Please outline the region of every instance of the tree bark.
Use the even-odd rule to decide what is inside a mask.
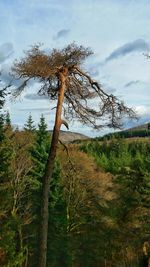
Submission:
[[[65,83],[68,71],[68,69],[67,68],[63,68],[59,73],[59,80],[58,97],[57,106],[56,110],[55,121],[52,138],[50,149],[47,162],[46,165],[42,183],[43,183],[42,201],[41,208],[41,222],[40,235],[39,258],[38,267],[46,267],[47,249],[47,245],[48,225],[49,214],[48,207],[49,198],[50,184],[50,180],[51,182],[53,172],[56,154],[59,137],[60,130],[61,124],[61,116],[64,97],[65,89]]]

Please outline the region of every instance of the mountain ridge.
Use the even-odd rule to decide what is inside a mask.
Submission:
[[[70,143],[77,140],[85,140],[90,138],[90,137],[80,133],[76,132],[69,131],[65,131],[61,130],[60,133],[60,139],[59,137],[60,141],[61,141],[65,143]],[[49,131],[51,135],[53,131],[51,129],[50,131]]]

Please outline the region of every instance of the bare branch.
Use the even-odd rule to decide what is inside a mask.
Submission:
[[[92,77],[82,70],[81,65],[86,58],[92,54],[91,50],[88,47],[87,49],[81,46],[78,46],[73,43],[61,50],[57,49],[53,49],[51,53],[47,54],[40,49],[39,45],[33,46],[30,50],[26,52],[26,57],[17,62],[14,63],[12,70],[16,77],[20,77],[25,78],[25,80],[14,93],[15,97],[21,94],[26,86],[28,81],[33,78],[39,80],[41,87],[38,92],[39,95],[45,95],[50,99],[57,100],[58,98],[60,78],[60,74],[64,68],[67,68],[67,75],[66,77],[64,101],[66,103],[65,110],[65,119],[78,119],[81,123],[89,125],[96,129],[98,129],[104,126],[116,128],[121,128],[123,124],[122,119],[125,117],[135,119],[136,115],[132,108],[129,108],[115,96],[106,92],[102,87],[101,84],[91,78]]]
[[[68,124],[65,120],[61,120],[61,124],[63,124],[69,131],[69,127]]]

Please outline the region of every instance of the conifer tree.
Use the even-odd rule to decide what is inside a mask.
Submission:
[[[0,143],[4,138],[4,116],[1,112],[0,117]],[[2,109],[5,101],[5,97],[6,93],[5,95],[5,89],[1,89],[0,87],[0,113]]]
[[[29,132],[35,132],[36,128],[34,125],[34,122],[32,118],[32,115],[30,114],[24,127],[24,131],[25,130]]]
[[[33,176],[40,179],[40,183],[41,182],[41,178],[43,174],[45,166],[45,162],[46,162],[48,156],[49,144],[49,135],[47,129],[47,125],[45,121],[45,119],[43,115],[41,115],[39,124],[38,125],[38,129],[36,133],[34,146],[31,150],[31,154],[34,166],[32,170],[32,176]]]
[[[7,127],[11,127],[11,120],[9,111],[7,111],[5,118],[5,124]]]
[[[5,101],[5,97],[6,93],[5,92],[5,87],[4,89],[0,89],[0,110],[1,110],[3,106]]]
[[[4,115],[2,114],[0,114],[0,141],[1,143],[4,138]]]
[[[49,218],[48,239],[48,246],[47,257],[48,261],[51,265],[52,266],[60,266],[62,267],[71,266],[71,252],[69,246],[69,238],[67,230],[68,225],[67,216],[67,207],[66,203],[64,199],[64,195],[63,188],[61,184],[61,167],[60,163],[58,159],[55,159],[55,164],[51,186],[50,194],[49,199],[50,197],[49,206]]]
[[[30,261],[32,266],[37,266],[37,262],[38,261],[34,260],[38,258],[38,234],[40,226],[40,219],[41,204],[39,200],[40,198],[41,200],[42,186],[42,178],[45,166],[45,162],[47,161],[49,145],[49,141],[47,127],[44,116],[42,115],[41,114],[39,125],[38,123],[38,128],[35,134],[33,143],[29,150],[30,156],[31,154],[32,166],[33,166],[30,172],[30,177],[32,186],[29,189],[29,196],[31,197],[32,207],[32,215],[34,219],[33,220],[30,226],[28,231],[29,231],[31,238],[30,237],[28,238],[29,250],[32,255],[32,257],[28,260]],[[32,133],[32,130],[34,130],[33,125],[33,121],[31,115],[30,116],[26,125],[26,129],[27,131]]]
[[[41,204],[39,200],[41,198],[42,190],[42,177],[44,172],[45,166],[45,162],[47,161],[49,148],[50,144],[49,142],[50,134],[48,133],[47,126],[45,119],[43,115],[41,115],[39,124],[36,132],[34,144],[30,150],[32,160],[33,164],[33,167],[30,173],[31,178],[33,182],[32,190],[32,210],[34,219],[29,229],[32,233],[33,238],[28,241],[30,244],[31,250],[34,257],[34,262],[32,262],[32,266],[38,266],[36,261],[38,254],[38,238],[37,234],[40,226],[40,216],[41,208],[40,210]],[[53,180],[51,186],[49,210],[50,217],[49,218],[50,225],[48,233],[48,259],[50,263],[54,264],[54,266],[59,266],[63,263],[61,261],[62,253],[64,253],[64,258],[66,255],[66,262],[68,257],[66,248],[67,244],[66,231],[66,210],[65,204],[62,197],[62,189],[60,183],[60,174],[61,170],[59,161],[60,160],[56,159],[55,164],[53,175]],[[61,245],[63,241],[63,246]]]
[[[38,125],[37,140],[38,143],[42,143],[46,142],[47,143],[48,134],[47,125],[45,121],[45,119],[43,115],[43,113],[40,118],[40,121]]]
[[[12,263],[13,259],[14,247],[13,237],[14,233],[12,229],[11,228],[11,221],[10,216],[11,218],[10,212],[12,204],[12,199],[11,192],[12,188],[11,183],[11,170],[12,150],[11,143],[9,138],[6,133],[6,128],[4,124],[5,122],[5,118],[4,114],[1,114],[0,117],[0,204],[0,245],[1,251],[0,260],[0,266],[6,266],[7,263],[10,262]]]

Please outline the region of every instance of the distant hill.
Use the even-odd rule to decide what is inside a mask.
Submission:
[[[124,138],[141,137],[150,137],[150,123],[146,123],[146,124],[136,126],[122,131],[113,133],[107,134],[102,137],[98,137],[97,139],[99,140],[110,139],[113,137],[118,138],[118,137],[120,138]]]
[[[127,129],[127,131],[131,131],[140,130],[147,130],[148,128],[149,123],[145,123],[145,124],[140,125]]]
[[[65,143],[68,143],[73,142],[77,140],[84,140],[89,139],[89,137],[85,135],[79,133],[67,131],[61,131],[60,134],[60,140]],[[52,133],[52,131],[49,132]]]

